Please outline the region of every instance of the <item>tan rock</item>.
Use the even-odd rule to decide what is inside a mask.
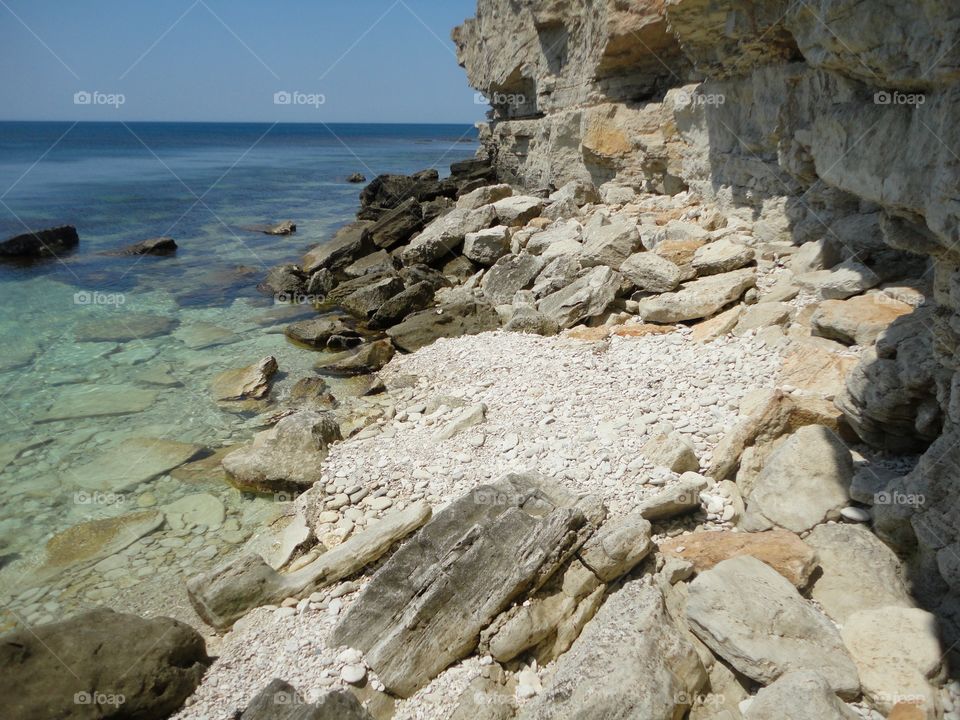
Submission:
[[[673,327],[646,323],[628,324],[614,326],[610,334],[622,337],[643,337],[649,335],[668,334],[675,331]]]
[[[225,371],[219,374],[214,378],[211,389],[214,399],[218,401],[226,401],[257,400],[265,398],[270,389],[270,380],[278,369],[277,360],[272,356],[267,356],[254,365]]]
[[[657,244],[652,251],[661,257],[670,261],[679,266],[690,265],[697,250],[706,244],[706,240],[686,239],[667,239]]]
[[[808,392],[820,394],[829,397],[835,397],[843,391],[847,375],[856,365],[858,361],[856,357],[838,354],[810,342],[794,341],[785,353],[780,375],[780,382]]]
[[[702,572],[729,558],[744,555],[755,557],[773,568],[800,589],[805,588],[817,566],[816,552],[794,534],[783,530],[773,530],[768,532],[752,533],[726,531],[714,532],[698,532],[688,535],[682,535],[666,540],[659,545],[660,551],[667,557],[677,557],[691,562],[697,572]]]
[[[873,344],[879,335],[898,318],[913,312],[914,307],[882,293],[871,293],[846,300],[827,300],[821,303],[818,309],[811,319],[813,334],[846,343],[864,346]]]
[[[692,337],[695,342],[705,343],[726,335],[732,331],[739,321],[744,311],[744,306],[739,304],[713,317],[696,324],[693,328]]]

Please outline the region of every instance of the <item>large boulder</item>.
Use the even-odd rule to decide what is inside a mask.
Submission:
[[[383,339],[367,343],[319,361],[316,366],[317,370],[324,374],[339,376],[347,376],[367,374],[375,372],[379,370],[388,363],[395,353],[395,349],[390,340]]]
[[[76,228],[72,226],[61,226],[53,228],[23,234],[12,237],[0,243],[0,258],[21,259],[34,259],[54,257],[74,249],[79,243],[79,238]]]
[[[491,305],[475,300],[460,300],[437,307],[412,314],[402,322],[390,328],[387,332],[396,347],[407,352],[412,352],[431,343],[440,338],[477,334],[496,329],[500,326],[500,317]]]
[[[538,257],[525,253],[518,255],[510,255],[500,258],[484,276],[481,281],[481,287],[486,297],[494,304],[508,304],[512,302],[517,292],[530,287],[544,266],[544,261]]]
[[[641,238],[635,222],[617,216],[607,225],[588,225],[585,231],[583,249],[581,255],[581,261],[584,267],[603,266],[619,269],[622,263],[641,248]]]
[[[178,248],[177,244],[173,238],[164,236],[145,240],[130,244],[119,249],[104,254],[120,256],[135,256],[146,255],[167,256],[175,253]]]
[[[230,453],[223,458],[222,464],[230,481],[242,490],[267,493],[304,491],[321,479],[321,461],[326,457],[330,443],[342,440],[339,426],[331,413],[303,410],[279,420],[274,427],[256,434],[251,443]]]
[[[672,262],[654,253],[648,252],[641,252],[631,255],[620,264],[619,271],[641,291],[655,293],[669,292],[679,286],[682,276],[680,268]]]
[[[472,261],[484,266],[491,266],[500,258],[510,252],[510,242],[511,236],[510,227],[500,225],[473,233],[468,233],[465,237],[463,254]]]
[[[602,314],[610,305],[616,297],[622,283],[622,275],[604,265],[587,270],[581,277],[570,285],[547,296],[541,300],[538,306],[539,311],[556,322],[562,328],[569,328],[587,319]]]
[[[370,241],[379,248],[388,250],[407,242],[414,233],[422,229],[424,221],[423,214],[420,204],[415,198],[409,198],[396,207],[383,213],[367,230]]]
[[[822,302],[811,318],[811,328],[814,335],[831,339],[847,344],[865,346],[873,344],[879,335],[900,317],[910,314],[914,310],[912,306],[881,293],[876,293],[855,297],[845,300],[827,300]]]
[[[333,317],[317,317],[292,323],[284,329],[285,335],[296,342],[318,349],[339,349],[358,344],[362,341],[362,336],[354,329],[345,323],[342,319]]]
[[[456,660],[466,656],[476,647],[481,630],[514,600],[546,581],[592,533],[593,527],[576,500],[536,477],[511,475],[492,485],[482,485],[445,508],[392,556],[367,585],[334,630],[333,643],[359,649],[388,691],[401,697],[410,696]]]
[[[760,690],[749,706],[744,714],[744,720],[859,720],[861,716],[839,699],[827,680],[819,673],[813,670],[801,670],[785,674],[769,686]]]
[[[456,203],[456,208],[469,209],[475,209],[484,205],[491,204],[513,195],[513,191],[510,185],[506,184],[499,184],[495,185],[486,185],[475,189],[459,197]]]
[[[860,294],[877,285],[881,282],[881,277],[868,267],[854,260],[847,260],[829,269],[819,270],[801,274],[796,277],[797,282],[808,290],[817,294],[824,299],[844,299]]]
[[[228,370],[222,372],[215,376],[211,384],[211,392],[214,399],[219,402],[233,402],[263,399],[269,394],[273,377],[279,369],[276,359],[272,356],[267,356],[256,363],[246,367]]]
[[[753,249],[727,238],[722,239],[696,249],[691,265],[700,277],[730,272],[744,267],[752,262],[754,258],[754,253]]]
[[[373,223],[366,221],[358,221],[347,225],[337,231],[332,239],[313,248],[303,258],[301,264],[304,271],[311,274],[321,269],[340,270],[360,258],[373,252],[376,248],[369,236],[369,229]]]
[[[500,223],[512,227],[522,226],[534,218],[539,216],[545,203],[540,197],[522,196],[511,196],[494,202],[492,206]]]
[[[85,612],[62,621],[12,633],[0,638],[0,697],[4,698],[3,716],[20,720],[93,720],[129,718],[163,720],[177,711],[196,688],[210,663],[202,636],[186,624],[164,617],[145,619],[134,615],[117,613],[105,608]]]
[[[349,278],[357,278],[373,274],[377,275],[390,273],[396,269],[395,260],[386,250],[380,250],[363,257],[352,263],[343,269],[343,274]]]
[[[463,242],[466,234],[480,231],[493,225],[497,217],[492,205],[487,205],[473,210],[463,209],[455,209],[433,221],[400,253],[405,266],[420,263],[430,264],[445,259],[459,249]]]
[[[434,284],[428,281],[421,281],[411,285],[384,302],[376,311],[368,322],[368,327],[372,329],[383,329],[399,322],[412,313],[428,308],[434,302],[435,290]]]
[[[737,300],[749,289],[756,286],[756,275],[755,270],[748,268],[702,278],[686,283],[678,290],[642,300],[639,304],[638,314],[647,322],[674,323],[711,316]]]
[[[372,315],[387,301],[404,290],[404,283],[399,277],[387,274],[380,276],[368,276],[378,278],[359,288],[338,302],[341,307],[357,317],[365,319]]]
[[[274,679],[252,699],[247,707],[240,716],[239,720],[372,720],[372,717],[352,693],[348,690],[339,690],[326,693],[317,698],[304,699],[289,683],[279,679]]]
[[[762,561],[749,556],[740,556],[723,561],[711,569],[698,575],[690,585],[686,614],[693,633],[714,652],[741,673],[760,683],[769,684],[787,672],[805,670],[821,671],[833,690],[845,698],[852,699],[858,695],[860,686],[857,670],[833,624],[805,600],[788,580]]]
[[[683,716],[708,677],[693,644],[670,617],[662,593],[648,578],[629,582],[609,597],[569,650],[557,661],[551,682],[545,690],[522,709],[518,720],[559,720],[581,718],[672,720]]]

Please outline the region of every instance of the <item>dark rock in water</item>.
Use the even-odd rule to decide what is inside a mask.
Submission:
[[[165,617],[146,619],[105,609],[95,609],[59,622],[12,633],[0,638],[0,695],[3,699],[3,716],[20,720],[98,720],[110,718],[164,719],[177,711],[194,691],[211,661],[207,656],[202,636],[184,623]]]
[[[346,180],[349,183],[353,183],[353,184],[366,182],[366,177],[362,173],[356,172],[347,177]]]
[[[302,263],[303,268],[308,274],[321,269],[328,269],[332,271],[337,271],[377,249],[369,238],[368,230],[373,223],[364,221],[358,221],[345,226],[338,231],[330,241],[319,245],[309,251],[304,257]]]
[[[325,374],[337,376],[347,376],[368,374],[378,371],[391,360],[395,353],[395,349],[389,340],[379,340],[361,346],[318,362],[316,366],[317,371]]]
[[[422,229],[424,225],[423,212],[417,198],[411,197],[405,200],[396,207],[383,213],[368,230],[370,238],[377,247],[385,249],[391,249],[396,246],[407,242],[414,233]]]
[[[266,227],[261,230],[264,234],[279,236],[283,236],[295,233],[297,228],[296,224],[290,220],[286,220],[271,226]]]
[[[404,290],[403,281],[397,276],[386,276],[364,286],[341,300],[339,304],[343,309],[360,318],[367,319],[377,311],[387,301]]]
[[[407,698],[454,662],[469,654],[477,645],[481,630],[512,602],[547,581],[595,530],[584,505],[536,476],[510,475],[493,485],[481,485],[446,507],[402,546],[375,575],[333,631],[333,643],[359,649],[390,693]]]
[[[269,685],[256,695],[242,714],[239,720],[373,720],[372,716],[367,712],[353,694],[345,690],[333,691],[322,696],[314,703],[307,703],[292,686],[280,679],[274,679]]]
[[[363,337],[355,330],[337,318],[317,317],[293,323],[287,326],[284,331],[287,337],[297,342],[316,348],[340,349],[360,344]]]
[[[79,237],[75,226],[62,226],[19,235],[0,243],[0,257],[7,258],[37,259],[56,256],[61,253],[71,250],[79,244]]]
[[[337,407],[338,403],[325,380],[319,377],[304,377],[297,381],[290,390],[289,401],[312,408],[329,409]]]
[[[323,268],[310,275],[305,288],[307,296],[314,302],[318,302],[337,286],[337,279],[330,270]]]
[[[386,211],[397,207],[410,197],[419,202],[427,202],[441,196],[456,197],[456,185],[445,181],[441,181],[436,170],[427,170],[410,176],[385,174],[377,177],[361,191],[360,198],[362,211],[371,211],[365,217],[369,215],[370,219],[375,219]]]
[[[175,253],[178,247],[174,239],[169,237],[159,237],[141,241],[127,246],[115,251],[104,253],[106,255],[120,256],[153,255],[163,256]]]
[[[367,275],[356,278],[353,278],[340,283],[335,289],[328,294],[328,302],[338,304],[355,292],[362,289],[375,284],[383,279],[392,278],[399,278],[398,272],[391,270],[387,272]]]
[[[374,314],[368,324],[371,329],[385,329],[399,322],[412,313],[428,308],[433,302],[436,289],[432,282],[422,281],[409,287],[386,301]]]
[[[276,295],[279,302],[297,302],[297,296],[305,294],[308,275],[300,266],[293,264],[283,264],[270,269],[264,281],[256,287],[262,293]]]
[[[430,344],[439,338],[446,338],[477,334],[496,329],[500,326],[500,317],[491,305],[471,300],[464,300],[413,314],[401,323],[389,329],[387,333],[393,341],[395,346],[404,351],[411,352]]]
[[[179,324],[174,318],[143,313],[131,313],[127,312],[117,316],[117,322],[104,322],[101,318],[79,322],[74,328],[74,337],[77,342],[116,342],[120,343],[151,338],[169,334]]]
[[[390,272],[397,269],[398,261],[384,250],[381,250],[361,258],[345,268],[342,273],[351,278],[357,278],[372,274],[381,274]]]

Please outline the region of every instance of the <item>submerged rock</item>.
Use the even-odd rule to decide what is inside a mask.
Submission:
[[[272,356],[267,356],[254,365],[225,371],[217,375],[214,379],[211,386],[211,392],[215,400],[223,402],[251,400],[259,400],[265,398],[270,391],[271,379],[277,372],[278,366],[276,359]]]
[[[114,251],[104,254],[121,256],[140,255],[152,255],[165,256],[177,252],[178,246],[174,239],[170,237],[158,237],[137,242]]]
[[[76,248],[79,243],[79,238],[76,228],[72,226],[62,226],[18,235],[0,243],[0,258],[21,259],[34,259],[54,257]]]

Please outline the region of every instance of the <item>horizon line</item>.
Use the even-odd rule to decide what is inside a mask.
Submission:
[[[273,125],[416,125],[436,126],[441,125],[460,125],[476,127],[481,121],[470,122],[466,121],[431,122],[409,121],[312,121],[281,121],[259,120],[83,120],[61,119],[8,119],[0,118],[0,123],[54,123],[77,124],[131,124],[142,123],[165,124],[250,124]]]

